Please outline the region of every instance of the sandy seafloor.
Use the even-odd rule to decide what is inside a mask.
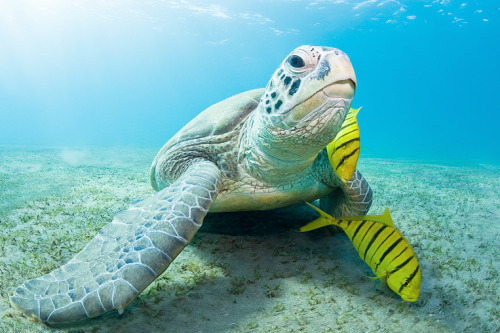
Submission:
[[[445,166],[412,161],[360,158],[358,168],[369,181],[375,194],[371,214],[379,214],[388,206],[396,225],[410,242],[420,261],[423,279],[421,297],[416,303],[404,302],[386,287],[367,278],[372,272],[360,258],[347,237],[341,233],[334,234],[325,229],[308,233],[299,233],[294,228],[313,219],[315,213],[303,205],[275,212],[212,216],[190,245],[183,251],[166,272],[141,294],[120,316],[116,311],[98,318],[70,326],[52,328],[24,317],[9,305],[8,297],[23,281],[45,274],[66,262],[88,242],[99,229],[133,201],[147,196],[153,191],[148,182],[150,164],[157,151],[149,149],[97,149],[75,150],[51,148],[35,149],[0,147],[0,332],[47,332],[51,331],[94,332],[435,332],[498,332],[500,328],[499,272],[500,268],[500,167],[487,165],[467,166]],[[211,233],[212,229],[225,229],[229,234]],[[244,223],[242,228],[231,227],[237,222]]]

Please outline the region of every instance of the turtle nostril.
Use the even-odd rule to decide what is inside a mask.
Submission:
[[[340,56],[345,56],[345,57],[347,56],[346,53],[345,54],[342,50],[338,49],[335,49],[334,51],[335,55]]]

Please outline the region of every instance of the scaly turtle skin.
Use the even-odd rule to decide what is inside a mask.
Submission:
[[[330,165],[325,147],[338,133],[350,107],[356,85],[355,74],[349,59],[342,51],[334,48],[303,46],[293,51],[282,63],[271,78],[266,88],[249,91],[232,97],[210,107],[191,121],[162,148],[154,160],[151,170],[151,182],[157,193],[146,199],[131,205],[129,209],[116,215],[111,223],[104,226],[90,243],[68,263],[48,274],[26,282],[16,289],[10,300],[13,305],[28,315],[50,324],[67,323],[95,317],[116,309],[120,312],[163,272],[191,240],[200,227],[207,212],[222,212],[248,210],[266,210],[318,199],[323,210],[335,216],[366,214],[370,206],[372,194],[369,185],[357,170],[346,184],[338,178]]]

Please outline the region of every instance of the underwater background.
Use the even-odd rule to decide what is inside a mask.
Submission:
[[[453,161],[475,163],[500,161],[498,78],[500,74],[500,8],[498,1],[396,1],[392,0],[344,1],[279,1],[159,1],[92,1],[23,0],[0,2],[0,99],[1,103],[0,144],[60,146],[126,146],[160,147],[185,124],[206,107],[237,93],[265,86],[275,69],[294,48],[304,44],[338,47],[350,56],[359,84],[352,107],[364,106],[359,116],[363,147],[366,154],[379,157],[403,157],[449,163]]]
[[[500,332],[500,153],[498,96],[500,71],[500,5],[499,1],[292,0],[288,1],[88,0],[0,0],[0,332],[401,332]],[[10,306],[9,295],[26,280],[43,275],[64,264],[77,254],[112,217],[135,201],[152,195],[148,168],[162,145],[202,110],[234,94],[265,86],[276,68],[293,49],[304,44],[337,47],[348,54],[356,72],[358,84],[352,107],[363,107],[358,116],[362,151],[357,165],[375,193],[370,214],[380,214],[389,206],[395,224],[417,254],[422,272],[421,296],[416,303],[404,302],[389,289],[366,278],[373,273],[361,259],[345,234],[323,232],[299,233],[294,229],[314,219],[315,212],[301,204],[283,210],[209,216],[198,234],[161,277],[142,292],[120,315],[115,311],[88,321],[54,329],[32,321]]]

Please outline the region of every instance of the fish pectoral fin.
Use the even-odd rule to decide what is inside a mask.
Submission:
[[[384,273],[378,276],[373,276],[375,277],[370,276],[366,276],[369,278],[373,281],[375,281],[379,279],[382,281],[386,278],[388,274],[386,273],[388,272],[384,272]]]

